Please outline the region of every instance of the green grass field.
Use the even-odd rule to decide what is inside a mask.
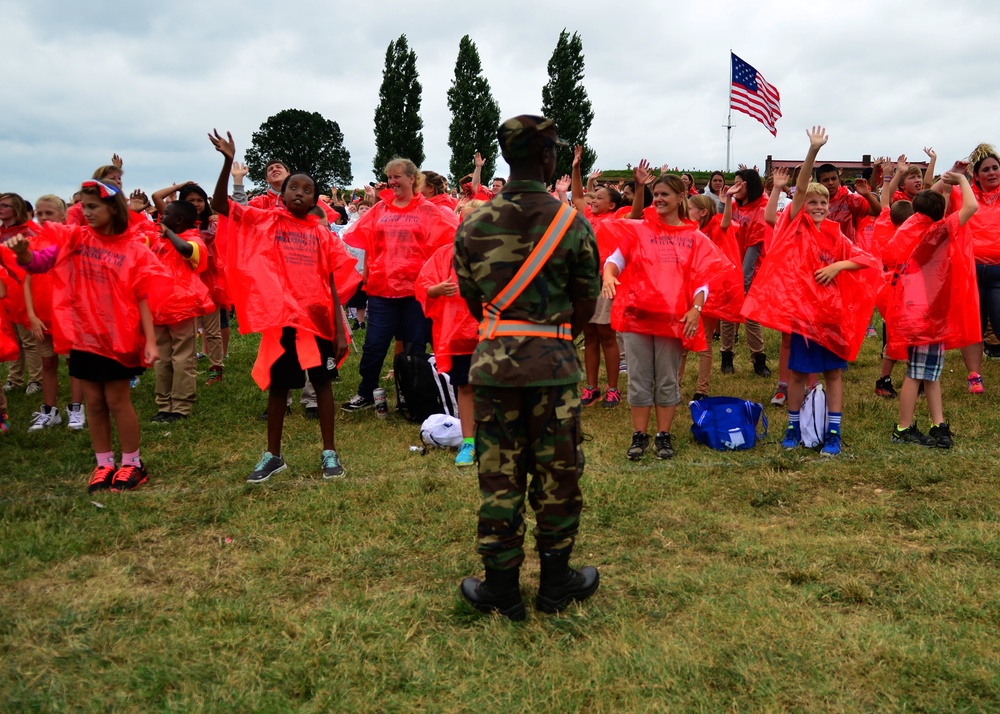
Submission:
[[[93,461],[87,432],[25,433],[36,398],[10,394],[15,429],[0,441],[0,708],[4,711],[602,712],[621,711],[1000,711],[1000,496],[997,436],[1000,425],[1000,373],[995,362],[985,364],[986,395],[968,396],[960,356],[950,352],[943,379],[946,411],[957,440],[951,452],[890,445],[897,404],[873,396],[880,342],[871,338],[845,376],[844,454],[831,461],[809,451],[783,452],[778,444],[786,420],[781,410],[767,406],[772,435],[752,452],[718,453],[692,443],[687,413],[675,421],[675,460],[626,462],[631,431],[627,407],[586,410],[585,512],[573,563],[599,566],[603,584],[594,598],[555,617],[533,612],[522,625],[479,615],[459,601],[458,583],[482,569],[475,550],[476,475],[453,467],[454,452],[410,453],[419,431],[395,416],[380,421],[372,411],[337,415],[337,439],[348,477],[328,483],[319,478],[319,429],[298,407],[286,423],[285,454],[291,468],[262,486],[243,483],[264,446],[263,397],[248,377],[258,338],[234,337],[224,383],[202,391],[189,423],[154,429],[151,372],[133,394],[143,425],[143,454],[151,469],[151,481],[133,493],[88,495],[85,482]],[[754,377],[742,342],[734,376],[713,375],[713,392],[767,401],[775,382]],[[335,390],[338,403],[350,397],[358,381],[354,355]],[[525,598],[533,600],[539,566],[530,553],[521,579]],[[694,369],[687,370],[683,393],[693,393]],[[768,349],[775,366],[778,340],[770,333]],[[917,413],[926,427],[926,404]]]

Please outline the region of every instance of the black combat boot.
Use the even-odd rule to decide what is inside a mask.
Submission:
[[[771,372],[767,365],[767,358],[765,353],[761,352],[759,353],[754,353],[752,356],[755,374],[761,377],[767,378],[771,376]]]
[[[463,579],[460,588],[461,594],[474,608],[483,613],[496,612],[513,621],[523,621],[526,617],[526,609],[519,590],[519,567],[503,570],[485,568],[485,580],[471,577]]]
[[[733,365],[734,353],[731,351],[724,350],[720,352],[721,358],[721,372],[724,374],[733,374],[735,370]]]
[[[599,583],[599,572],[595,567],[585,566],[578,571],[569,567],[570,549],[557,552],[540,552],[541,570],[540,584],[535,608],[544,613],[557,613],[562,611],[572,602],[585,600],[598,590]]]

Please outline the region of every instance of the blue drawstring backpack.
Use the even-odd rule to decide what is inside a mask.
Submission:
[[[757,441],[766,437],[768,430],[768,423],[761,404],[733,397],[707,397],[698,401],[693,401],[689,404],[693,423],[691,429],[694,439],[698,442],[720,451],[735,450],[745,450],[753,448]],[[763,421],[763,434],[757,434],[757,421]]]

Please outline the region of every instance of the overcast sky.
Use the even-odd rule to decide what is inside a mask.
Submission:
[[[819,122],[832,136],[819,158],[856,160],[866,153],[923,157],[922,146],[934,146],[942,164],[964,156],[980,141],[1000,142],[1000,4],[996,0],[855,2],[672,2],[592,3],[571,11],[572,3],[341,2],[179,1],[164,3],[0,0],[0,60],[5,70],[0,108],[0,190],[19,192],[30,201],[49,191],[67,196],[115,151],[125,159],[125,187],[152,191],[175,181],[194,180],[211,187],[222,161],[205,137],[212,127],[233,132],[240,158],[253,132],[271,115],[288,107],[318,112],[341,125],[357,187],[372,179],[373,121],[387,44],[404,32],[416,54],[423,94],[425,168],[448,173],[448,91],[461,36],[472,36],[503,117],[539,111],[547,64],[562,28],[581,33],[586,57],[585,84],[596,114],[589,136],[600,168],[621,168],[642,158],[685,168],[713,169],[725,166],[730,48],[780,90],[782,113],[776,139],[749,116],[733,113],[732,163],[763,164],[767,154],[792,160],[806,153],[805,128]]]

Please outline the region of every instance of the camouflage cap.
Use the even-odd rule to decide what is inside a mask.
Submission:
[[[555,121],[544,117],[531,115],[521,115],[507,120],[497,129],[497,135],[502,154],[507,158],[529,158],[532,152],[546,140],[551,140],[556,146],[567,146],[568,144],[557,136]]]

